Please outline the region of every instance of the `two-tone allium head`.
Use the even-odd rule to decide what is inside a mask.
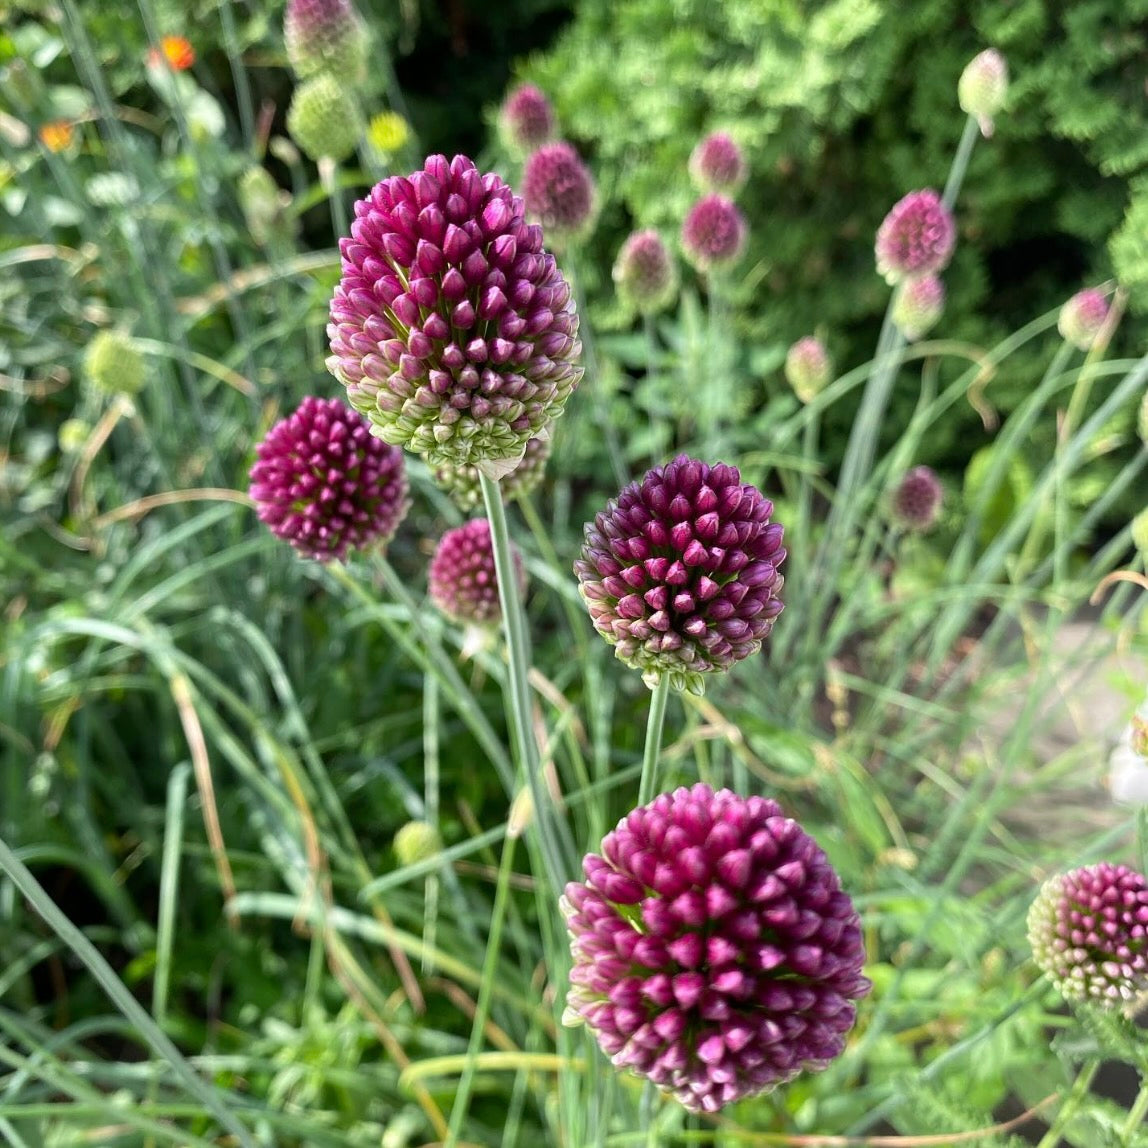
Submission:
[[[720,270],[733,265],[743,253],[747,235],[745,219],[741,212],[731,200],[721,194],[713,193],[704,196],[694,204],[683,222],[681,238],[686,257],[699,269],[703,271]]]
[[[296,75],[303,80],[326,70],[348,84],[361,82],[366,72],[368,39],[366,27],[350,0],[289,0],[284,18],[284,38],[289,62]]]
[[[936,274],[927,274],[909,279],[900,286],[893,308],[892,319],[904,338],[911,342],[921,338],[936,324],[943,312],[946,296],[944,284]]]
[[[135,395],[141,390],[147,379],[146,364],[144,358],[129,335],[119,330],[105,329],[96,333],[88,344],[84,356],[84,376],[87,383],[93,390],[104,395]]]
[[[1003,106],[1007,96],[1009,79],[1006,59],[996,49],[986,49],[973,58],[965,67],[958,82],[958,98],[961,109],[977,119],[982,135],[987,138],[993,134],[994,127],[993,118]]]
[[[509,93],[500,109],[498,121],[500,134],[506,146],[518,155],[524,155],[535,150],[551,140],[555,134],[556,124],[553,109],[547,96],[534,84],[523,84]]]
[[[1076,293],[1062,306],[1058,319],[1058,330],[1062,338],[1082,351],[1090,350],[1108,318],[1109,306],[1105,295],[1099,289],[1089,288]]]
[[[624,243],[613,266],[612,276],[620,296],[625,303],[641,314],[652,314],[665,308],[671,304],[678,291],[678,274],[671,255],[665,242],[656,230],[648,229],[630,234]]]
[[[725,464],[709,465],[682,455],[626,487],[585,529],[585,542],[574,570],[596,630],[614,647],[617,658],[642,671],[651,687],[665,673],[676,688],[702,692],[704,674],[727,670],[733,663],[757,652],[783,607],[780,599],[783,526],[769,521],[773,506],[755,487],[741,482],[738,469]]]
[[[591,174],[572,145],[563,140],[541,145],[526,159],[522,180],[523,198],[527,214],[542,225],[549,240],[560,242],[583,237],[592,229],[596,212],[596,188]]]
[[[748,176],[748,168],[741,149],[728,133],[719,131],[706,136],[695,147],[689,159],[688,168],[695,185],[704,192],[717,192],[732,195],[737,193],[745,183]]]
[[[787,353],[784,368],[785,377],[799,399],[805,403],[812,401],[832,379],[832,363],[824,344],[814,336],[806,336],[793,343]]]
[[[586,882],[568,884],[561,905],[571,937],[574,964],[564,1020],[588,1025],[613,1063],[644,1075],[693,1111],[710,1112],[826,1065],[841,1053],[855,1018],[855,1002],[871,988],[862,971],[865,957],[859,918],[830,863],[815,841],[771,799],[740,796],[700,784],[663,795],[626,816],[583,863]]]
[[[530,438],[545,436],[581,377],[578,320],[570,289],[551,255],[544,251],[542,228],[525,222],[523,203],[496,174],[481,174],[469,158],[430,156],[424,169],[409,176],[384,179],[356,206],[350,237],[340,240],[343,274],[332,301],[328,329],[332,351],[326,366],[347,388],[351,404],[368,415],[381,438],[427,456],[429,465],[476,465],[498,478],[520,461]]]
[[[344,160],[354,151],[359,138],[361,126],[358,107],[353,94],[328,72],[321,72],[307,80],[295,89],[287,114],[287,127],[292,139],[309,158],[316,162],[325,156],[336,161]]]
[[[448,617],[460,623],[487,626],[498,625],[502,616],[490,525],[487,519],[479,517],[445,533],[438,544],[428,571],[428,589],[432,601]],[[526,576],[520,553],[512,544],[511,551],[519,594],[523,593],[526,585]]]
[[[1112,1009],[1148,990],[1148,878],[1124,866],[1103,862],[1054,876],[1044,883],[1028,914],[1028,934],[1035,962],[1052,980],[1060,993],[1069,1001],[1088,1002]]]
[[[321,561],[342,560],[348,551],[385,545],[392,538],[410,506],[402,452],[371,436],[369,422],[339,399],[310,397],[291,415],[274,425],[257,448],[257,460],[250,472],[250,493],[262,521],[280,538],[291,544],[301,555]]]
[[[542,480],[552,447],[550,438],[535,438],[528,442],[524,456],[512,472],[501,479],[500,488],[503,499],[509,501],[527,496],[537,487]],[[447,492],[456,505],[467,512],[483,504],[483,499],[478,468],[474,466],[449,464],[437,467],[431,474],[436,485]]]
[[[909,470],[902,478],[893,493],[892,502],[893,516],[899,524],[910,530],[925,531],[932,527],[938,518],[944,492],[936,473],[928,466],[920,465]]]
[[[892,286],[905,279],[941,271],[949,264],[955,244],[956,234],[953,216],[935,190],[925,189],[907,193],[887,214],[877,233],[875,247],[877,272]]]

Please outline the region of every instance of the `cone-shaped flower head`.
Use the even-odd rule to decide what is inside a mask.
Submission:
[[[485,626],[497,625],[501,619],[501,608],[489,520],[479,517],[445,533],[436,548],[428,573],[428,588],[431,599],[442,612],[457,622]],[[525,590],[526,576],[520,553],[512,544],[511,550],[519,594]]]
[[[518,155],[524,155],[535,150],[552,139],[555,132],[555,116],[549,100],[539,88],[531,84],[523,84],[509,93],[499,112],[499,131],[506,146]]]
[[[359,83],[365,76],[367,57],[367,34],[365,25],[350,0],[289,0],[284,19],[284,39],[290,65],[299,78],[308,78],[325,70],[347,83]]]
[[[714,132],[702,139],[695,147],[690,157],[688,167],[693,181],[702,191],[735,194],[744,184],[748,175],[748,169],[742,151],[730,135],[724,132]]]
[[[943,312],[945,301],[945,288],[940,278],[934,274],[927,274],[907,280],[902,284],[894,304],[892,316],[894,322],[905,339],[911,342],[921,338],[936,324]]]
[[[528,442],[524,456],[512,472],[501,479],[500,486],[503,499],[509,501],[526,496],[536,489],[543,477],[552,447],[551,439],[535,438]],[[432,471],[433,482],[450,495],[455,504],[465,511],[471,511],[483,503],[478,467],[447,463]]]
[[[820,393],[832,378],[832,363],[824,345],[817,337],[807,336],[794,343],[787,352],[784,369],[786,379],[800,400],[808,403]]]
[[[1060,993],[1068,1000],[1115,1007],[1148,989],[1148,878],[1124,866],[1103,862],[1051,877],[1042,887],[1028,914],[1028,933],[1035,963],[1051,978]]]
[[[730,266],[740,258],[745,246],[747,231],[743,215],[731,200],[721,194],[713,193],[704,196],[694,204],[684,220],[682,230],[682,244],[687,257],[701,271],[718,270]]]
[[[542,224],[549,240],[559,242],[583,237],[593,226],[596,208],[596,190],[592,176],[573,146],[565,141],[557,141],[540,146],[526,160],[522,181],[523,197],[528,215]]]
[[[294,142],[314,162],[325,156],[339,162],[354,152],[360,133],[360,115],[352,93],[329,73],[323,72],[310,78],[295,89],[287,115],[287,128]]]
[[[542,228],[525,223],[523,203],[496,174],[482,175],[468,158],[431,156],[422,172],[381,180],[367,198],[356,203],[350,238],[340,240],[343,274],[332,301],[328,329],[332,351],[327,367],[347,388],[351,404],[368,415],[381,438],[427,456],[429,465],[479,465],[498,478],[520,461],[529,439],[545,435],[581,377],[578,320],[570,289],[551,255],[542,250]]]
[[[757,652],[783,607],[780,599],[783,526],[769,521],[773,506],[755,487],[741,482],[738,469],[721,463],[712,466],[682,455],[626,487],[585,529],[585,542],[574,569],[596,630],[614,647],[617,658],[642,671],[652,686],[664,672],[676,688],[702,692],[704,674],[728,669],[733,663]]]
[[[302,556],[322,561],[341,560],[349,550],[385,545],[392,538],[410,506],[402,452],[371,436],[369,422],[339,399],[310,397],[291,415],[274,425],[257,448],[257,460],[250,472],[250,491],[260,518],[276,536],[290,543]]]
[[[921,465],[910,469],[902,478],[893,494],[893,513],[896,520],[903,526],[911,530],[924,531],[933,526],[939,514],[943,495],[941,484],[935,472],[927,466]]]
[[[1109,311],[1108,303],[1103,293],[1097,289],[1089,288],[1076,293],[1062,306],[1058,319],[1058,330],[1063,339],[1083,351],[1090,350],[1107,319]]]
[[[442,849],[442,843],[439,833],[433,825],[425,821],[418,820],[405,823],[397,832],[392,842],[396,857],[403,867],[411,866],[436,856]]]
[[[1006,59],[996,49],[986,49],[973,58],[964,69],[958,83],[958,98],[961,109],[977,118],[982,135],[987,138],[993,134],[994,127],[993,118],[1003,106],[1007,96],[1009,79]]]
[[[105,329],[98,332],[87,345],[84,356],[84,375],[89,386],[98,392],[107,395],[121,394],[129,396],[137,394],[146,382],[146,362],[129,335],[121,331]]]
[[[627,238],[619,252],[612,273],[619,295],[626,304],[641,314],[651,314],[664,309],[671,304],[678,291],[678,276],[672,257],[663,239],[656,230],[649,229],[633,233]]]
[[[840,1053],[855,1019],[855,1000],[869,991],[859,919],[833,868],[814,840],[772,800],[697,785],[660,796],[627,816],[583,862],[586,883],[568,883],[562,903],[574,955],[566,1023],[586,1022],[613,1063],[645,1075],[692,1111],[710,1112],[826,1065]]]
[[[908,193],[890,210],[878,230],[875,246],[877,271],[891,286],[909,277],[920,276],[942,270],[949,264],[955,244],[955,226],[952,215],[935,190],[925,189]]]

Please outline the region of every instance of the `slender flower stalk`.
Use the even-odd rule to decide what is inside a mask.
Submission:
[[[653,798],[657,790],[657,770],[662,741],[665,713],[670,690],[671,680],[669,675],[662,674],[651,693],[641,777],[639,788],[639,805],[648,804]]]

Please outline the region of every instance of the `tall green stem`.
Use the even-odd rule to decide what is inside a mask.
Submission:
[[[646,805],[652,800],[656,792],[657,767],[660,753],[665,714],[670,687],[670,675],[662,674],[651,694],[641,778],[639,788],[639,805]]]
[[[1075,1115],[1088,1093],[1093,1079],[1100,1066],[1100,1060],[1095,1058],[1088,1061],[1081,1069],[1068,1096],[1045,1135],[1040,1141],[1037,1148],[1053,1148],[1061,1142],[1061,1132]]]

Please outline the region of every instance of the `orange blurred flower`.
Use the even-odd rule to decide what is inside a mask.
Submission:
[[[170,35],[162,38],[158,47],[152,47],[148,54],[148,66],[157,66],[165,61],[174,71],[185,71],[195,63],[195,52],[190,42],[185,37]]]
[[[73,124],[65,119],[46,123],[39,128],[38,136],[42,144],[50,151],[54,153],[60,153],[69,147],[73,138]]]

